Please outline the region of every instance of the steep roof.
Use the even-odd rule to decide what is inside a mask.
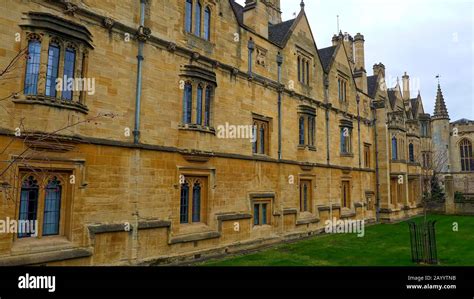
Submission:
[[[368,95],[372,98],[374,98],[377,90],[377,82],[378,76],[376,75],[371,76],[367,77],[367,79]]]
[[[466,119],[467,118],[464,118],[460,119],[456,121],[452,122],[452,124],[458,124],[462,125],[465,124],[474,123],[474,120]]]
[[[290,30],[295,22],[296,18],[277,24],[269,26],[269,40],[281,46],[283,46],[283,45],[286,40],[286,38],[290,32]]]
[[[327,71],[333,58],[334,53],[337,47],[338,46],[332,46],[327,48],[319,49],[318,52],[324,69]]]
[[[390,104],[392,108],[393,109],[395,105],[396,101],[396,91],[393,89],[388,89],[388,96]]]
[[[411,111],[412,109],[412,114],[414,118],[416,118],[418,114],[418,106],[419,108],[418,102],[418,98],[412,98],[414,99],[410,99],[412,108]]]
[[[230,0],[230,3],[235,15],[238,22],[240,26],[243,26],[243,13],[244,7],[239,4],[234,0]]]

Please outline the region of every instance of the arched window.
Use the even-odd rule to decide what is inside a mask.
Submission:
[[[24,95],[37,95],[37,88],[39,71],[40,61],[41,44],[39,40],[31,39],[28,44],[28,58],[26,64],[25,84],[24,89]]]
[[[193,197],[192,216],[192,222],[196,223],[201,221],[201,185],[199,181],[194,182],[193,191]]]
[[[206,40],[210,40],[210,35],[211,17],[211,11],[209,7],[206,7],[204,13],[204,37]]]
[[[58,44],[53,42],[49,45],[48,56],[47,72],[46,77],[46,85],[45,96],[56,97],[56,79],[58,78],[59,64],[60,52],[60,48]]]
[[[18,237],[21,238],[25,237],[29,237],[33,234],[31,226],[37,219],[38,202],[39,192],[39,188],[37,180],[32,176],[30,176],[24,180],[22,184],[20,201],[19,216],[19,221],[28,221],[29,231],[24,231],[18,230]],[[36,226],[33,229],[35,232],[37,228]]]
[[[180,223],[188,223],[189,215],[188,216],[189,202],[189,185],[187,181],[181,185],[180,210]]]
[[[396,137],[393,137],[392,140],[392,160],[397,160],[398,158],[398,152],[397,141]]]
[[[202,7],[199,1],[198,0],[196,4],[195,17],[195,21],[194,32],[196,36],[200,37],[201,35],[201,19]]]
[[[185,31],[191,33],[192,31],[192,21],[193,5],[192,0],[186,0],[185,17]]]
[[[305,134],[304,121],[304,117],[300,117],[299,120],[299,143],[300,145],[304,145],[305,143]]]
[[[197,93],[196,112],[196,123],[200,125],[202,125],[202,108],[203,92],[203,88],[200,84],[197,89]]]
[[[474,171],[474,159],[473,155],[472,144],[468,139],[465,139],[461,141],[460,146],[461,171]]]
[[[59,235],[59,226],[61,203],[62,187],[60,181],[55,177],[48,182],[45,191],[45,195],[43,227],[43,236],[52,235]]]
[[[205,109],[204,126],[208,127],[210,126],[211,110],[211,106],[212,88],[209,86],[206,87],[205,100]]]
[[[415,162],[414,150],[414,146],[411,142],[409,145],[409,161],[413,163],[414,162]]]
[[[76,54],[75,50],[72,48],[67,48],[65,52],[64,67],[64,76],[66,80],[73,79],[74,79],[75,60]],[[69,88],[68,89],[69,84],[66,83],[68,82],[63,82],[62,99],[67,100],[72,100],[73,95],[73,91]]]
[[[185,124],[189,124],[191,123],[192,103],[192,87],[191,83],[186,83],[185,85],[183,99],[183,123]]]

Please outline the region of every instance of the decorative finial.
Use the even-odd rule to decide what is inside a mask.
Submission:
[[[303,11],[305,6],[304,0],[301,0],[300,6]]]
[[[438,85],[440,85],[440,77],[439,73],[436,77],[438,80]]]

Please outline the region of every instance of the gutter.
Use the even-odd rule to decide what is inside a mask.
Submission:
[[[282,160],[282,108],[282,89],[278,87],[278,160]],[[279,51],[277,56],[278,72],[278,83],[280,86],[281,82],[281,70],[283,61],[283,57]]]
[[[140,33],[142,33],[144,28],[145,8],[146,4],[146,0],[140,0],[140,20],[138,34],[138,42],[137,69],[136,95],[135,116],[135,121],[133,134],[134,138],[134,143],[137,144],[139,143],[140,131],[140,122],[142,83],[142,66],[144,58],[143,55],[143,51],[145,40],[144,38],[141,38]]]

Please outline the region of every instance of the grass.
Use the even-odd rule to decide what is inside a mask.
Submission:
[[[295,243],[280,245],[270,249],[250,254],[235,256],[221,260],[213,260],[200,264],[206,266],[413,266],[411,259],[410,241],[408,225],[405,221],[397,224],[381,224],[365,227],[365,237],[359,238],[354,234],[325,234],[301,241]],[[459,216],[429,215],[428,219],[437,220],[436,227],[437,236],[438,257],[441,266],[474,266],[474,216]],[[458,232],[453,231],[453,225],[456,221],[458,225]],[[418,217],[415,221],[422,221],[423,217]]]

